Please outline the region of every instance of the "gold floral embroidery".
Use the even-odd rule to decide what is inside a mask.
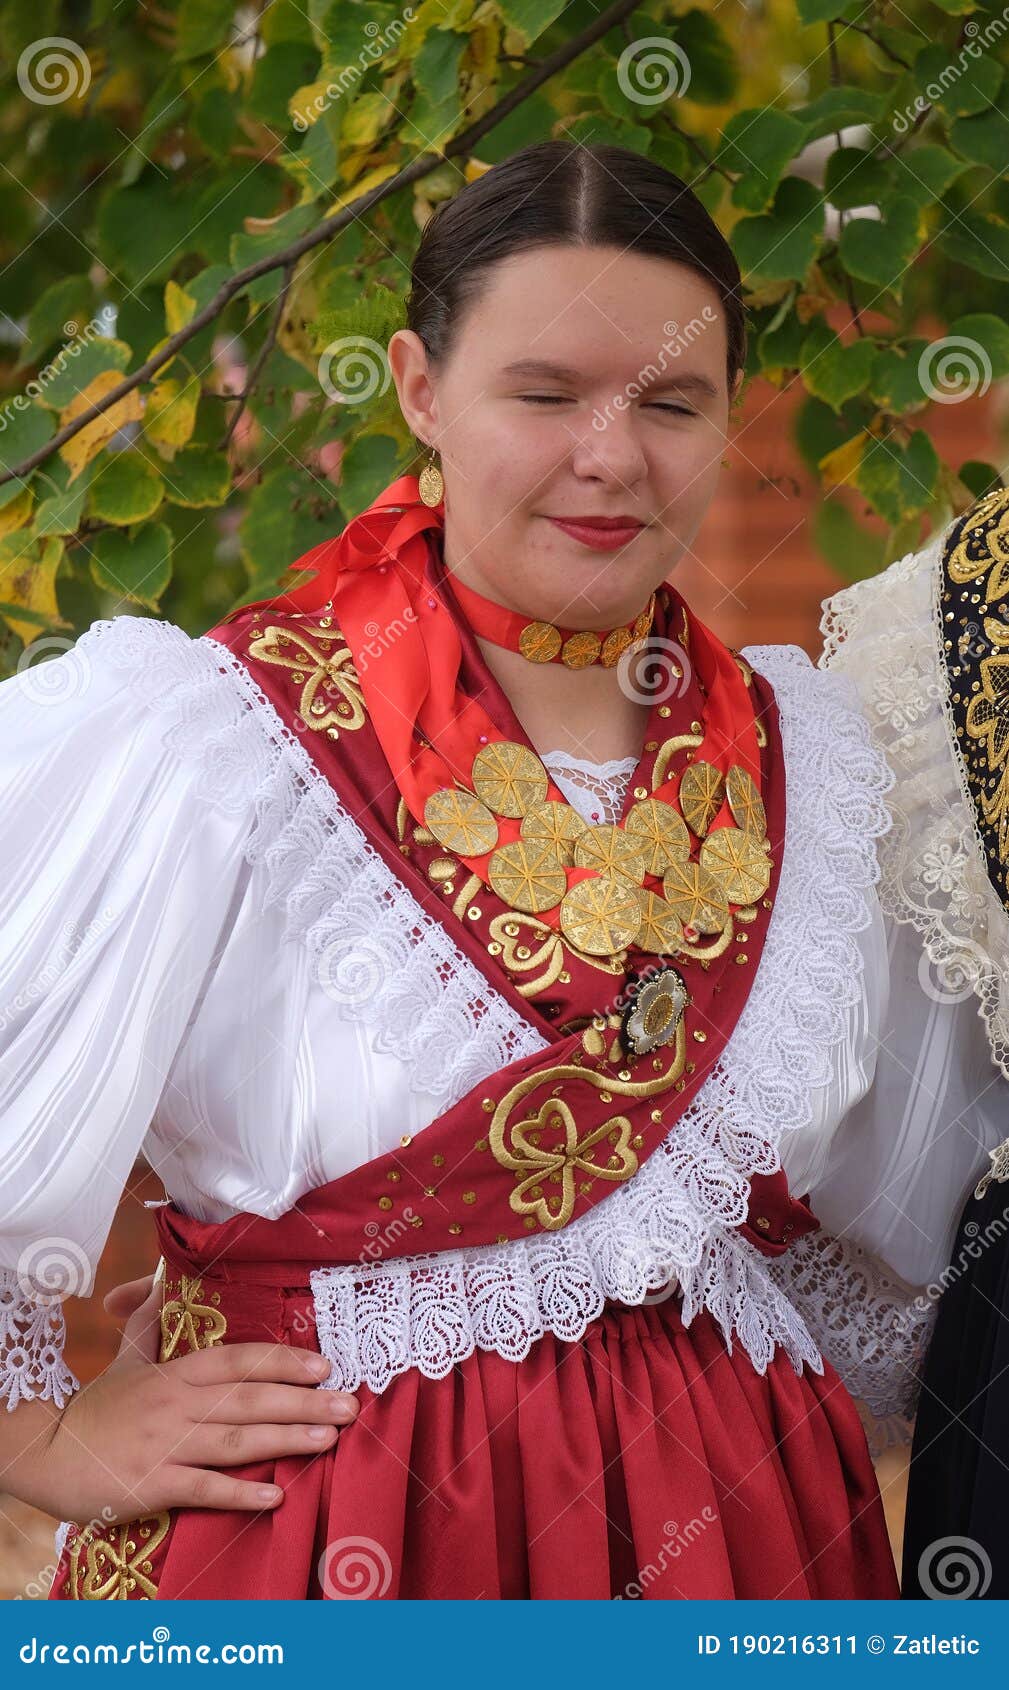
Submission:
[[[171,1513],[165,1511],[100,1529],[88,1527],[75,1533],[69,1544],[69,1598],[90,1600],[153,1599],[157,1594],[157,1587],[152,1577],[154,1551],[168,1533]]]
[[[219,1301],[219,1293],[213,1292],[209,1303],[202,1301],[202,1280],[182,1274],[177,1286],[166,1279],[161,1314],[161,1334],[160,1361],[171,1360],[183,1342],[189,1351],[199,1350],[221,1342],[227,1329],[227,1318],[213,1304]]]
[[[554,1231],[568,1224],[575,1207],[577,1174],[619,1182],[632,1178],[640,1163],[634,1151],[642,1146],[627,1116],[615,1114],[581,1137],[572,1108],[557,1095],[565,1081],[592,1085],[607,1102],[613,1094],[640,1099],[655,1096],[670,1088],[684,1072],[687,1047],[682,1019],[676,1031],[669,1066],[648,1082],[599,1074],[573,1063],[561,1064],[542,1072],[524,1075],[497,1103],[488,1133],[488,1144],[496,1160],[515,1174],[516,1184],[509,1197],[510,1207],[530,1224]],[[512,1121],[508,1118],[531,1091],[549,1085],[554,1093],[537,1112]],[[560,1135],[554,1142],[543,1144],[543,1137],[552,1131]],[[602,1151],[604,1161],[595,1159]]]
[[[289,670],[293,681],[302,685],[299,712],[307,727],[337,737],[341,729],[354,730],[362,726],[366,718],[361,685],[350,650],[337,630],[271,625],[248,645],[250,656]]]

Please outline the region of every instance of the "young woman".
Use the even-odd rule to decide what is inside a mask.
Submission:
[[[687,186],[655,163],[619,149],[549,141],[515,154],[436,211],[415,254],[407,322],[387,350],[404,418],[432,456],[419,478],[402,474],[340,535],[307,553],[308,585],[240,611],[202,637],[133,615],[95,623],[65,656],[0,688],[5,979],[10,1007],[0,1042],[7,1305],[10,1488],[63,1516],[54,1598],[892,1598],[898,1585],[858,1409],[814,1334],[836,1336],[835,1277],[822,1307],[810,1282],[828,1252],[787,1263],[818,1221],[805,1196],[831,1192],[830,1149],[876,1086],[918,1074],[920,1029],[887,1022],[887,926],[874,889],[891,772],[848,686],[787,645],[729,650],[689,608],[690,544],[710,503],[746,353],[739,275],[728,246]],[[81,1390],[59,1357],[62,1324],[41,1269],[65,1258],[86,1294],[133,1159],[142,1150],[169,1196],[154,1212],[164,1269],[157,1362],[144,1349],[141,1310],[114,1367]],[[885,1248],[857,1311],[866,1344],[888,1327],[895,1301]],[[854,1356],[852,1384],[904,1397],[907,1344],[890,1361]],[[324,1356],[326,1390],[307,1382],[312,1351]]]

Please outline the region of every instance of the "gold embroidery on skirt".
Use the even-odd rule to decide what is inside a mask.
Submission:
[[[158,1595],[151,1556],[169,1530],[171,1515],[168,1510],[103,1527],[87,1527],[68,1537],[67,1552],[69,1560],[68,1594],[71,1599],[111,1600],[118,1599],[151,1599]],[[202,1279],[182,1274],[177,1282],[164,1278],[159,1361],[165,1362],[180,1352],[180,1344],[192,1352],[221,1342],[227,1330],[227,1318],[215,1305],[220,1295],[215,1291],[208,1302],[202,1301]]]
[[[121,1599],[153,1599],[157,1593],[157,1587],[151,1575],[153,1566],[151,1556],[169,1530],[170,1512],[164,1512],[96,1530],[89,1527],[79,1532],[69,1545],[69,1594],[72,1599],[110,1600]]]
[[[166,1361],[174,1356],[183,1341],[190,1352],[221,1342],[227,1328],[227,1318],[213,1304],[219,1303],[219,1293],[213,1292],[209,1303],[202,1301],[202,1280],[182,1274],[177,1284],[166,1279],[161,1317],[161,1343],[159,1361]]]

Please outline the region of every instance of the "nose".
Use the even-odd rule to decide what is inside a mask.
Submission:
[[[611,418],[602,418],[598,427],[591,424],[576,440],[573,455],[573,467],[580,476],[597,478],[616,487],[631,488],[646,474],[647,462],[639,440],[633,418],[624,414]]]

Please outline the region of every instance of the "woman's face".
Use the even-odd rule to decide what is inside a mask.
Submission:
[[[405,419],[415,435],[437,449],[445,482],[445,556],[448,567],[476,590],[526,615],[576,626],[603,628],[633,618],[690,545],[715,491],[731,401],[726,385],[726,325],[718,290],[693,270],[670,261],[610,247],[546,247],[503,259],[487,276],[483,296],[467,310],[451,357],[440,371],[429,368],[423,344],[413,331],[398,331],[389,342],[389,360]],[[634,517],[642,526],[608,550],[599,550],[558,526],[553,518]],[[531,369],[529,359],[555,369]]]

